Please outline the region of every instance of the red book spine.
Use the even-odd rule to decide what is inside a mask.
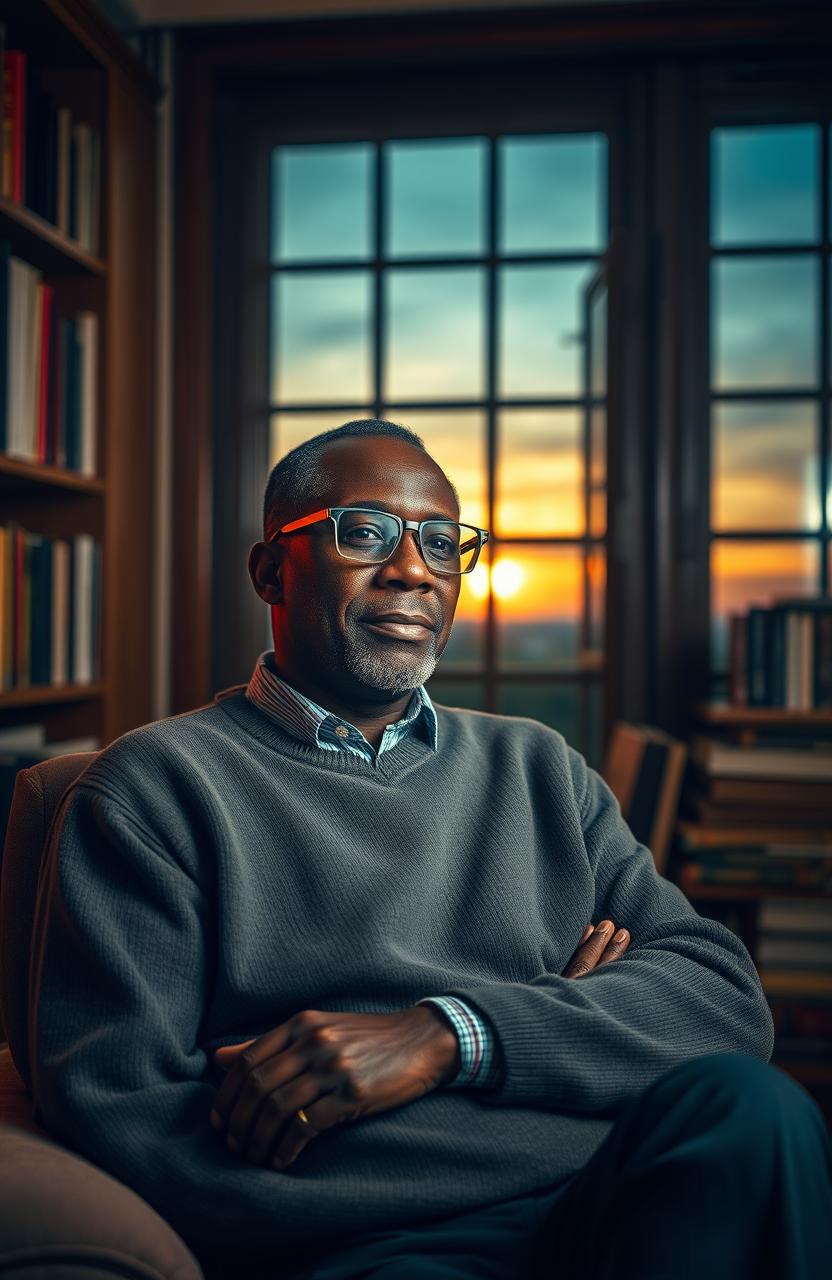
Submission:
[[[4,150],[8,149],[9,184],[5,194],[18,203],[23,203],[25,192],[25,161],[26,53],[16,50],[7,50],[4,55]]]
[[[53,286],[44,285],[42,299],[41,354],[39,400],[39,410],[38,457],[40,462],[44,463],[51,460],[49,456],[48,435],[49,385],[52,323]]]

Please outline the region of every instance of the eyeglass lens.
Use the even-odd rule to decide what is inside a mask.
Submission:
[[[394,552],[399,538],[399,525],[393,518],[385,513],[372,510],[349,509],[340,513],[337,518],[336,540],[339,552],[348,558],[374,562],[383,562]],[[427,564],[438,572],[455,573],[465,572],[476,557],[479,541],[475,527],[437,519],[424,523],[421,534],[421,548]]]

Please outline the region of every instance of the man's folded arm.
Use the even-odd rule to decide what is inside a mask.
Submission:
[[[68,793],[57,816],[46,854],[36,911],[30,1001],[30,1039],[36,1115],[52,1135],[137,1191],[195,1247],[225,1246],[245,1220],[248,1243],[276,1244],[292,1233],[292,1188],[273,1171],[236,1160],[211,1128],[207,1118],[217,1088],[197,1036],[211,978],[209,906],[199,884],[175,856],[107,795],[82,782]]]
[[[455,988],[443,994],[457,997],[485,1017],[494,1031],[503,1076],[497,1088],[476,1094],[486,1103],[615,1114],[666,1071],[690,1058],[713,1052],[741,1052],[769,1061],[774,1043],[773,1020],[749,952],[739,938],[724,925],[700,916],[677,886],[657,874],[651,852],[633,836],[608,785],[570,748],[569,753],[586,849],[596,888],[593,921],[609,918],[632,934],[630,947],[623,956],[577,979],[543,972],[527,983],[509,982]]]

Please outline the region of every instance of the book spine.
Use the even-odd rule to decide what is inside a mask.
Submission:
[[[10,308],[9,283],[9,270],[10,248],[8,240],[2,239],[0,243],[0,452],[6,452],[8,448],[8,413],[7,415],[9,343],[9,312]]]
[[[744,616],[732,613],[729,617],[729,700],[732,705],[742,706],[747,704],[748,696],[747,673],[747,628]]]
[[[814,648],[814,676],[813,705],[818,708],[832,707],[832,611],[818,611],[814,618],[815,627]]]
[[[40,333],[40,358],[39,365],[40,373],[38,393],[38,460],[44,464],[49,461],[49,440],[48,423],[50,370],[53,294],[53,288],[48,285],[42,285],[42,307]]]
[[[767,706],[768,692],[770,617],[768,611],[754,606],[749,611],[747,617],[748,689],[748,702],[750,706]]]
[[[59,231],[68,238],[70,231],[70,195],[71,179],[70,175],[72,122],[70,108],[61,105],[57,112],[57,162],[56,185],[56,224]]]
[[[23,203],[25,195],[26,82],[26,54],[18,50],[6,50],[4,54],[3,137],[3,176],[2,195],[18,203]]]
[[[786,615],[784,609],[776,608],[771,611],[770,629],[771,633],[770,644],[770,658],[769,687],[770,705],[776,707],[785,707],[786,703]]]

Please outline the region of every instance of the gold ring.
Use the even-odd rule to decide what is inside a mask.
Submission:
[[[304,1109],[301,1108],[296,1111],[296,1115],[299,1121],[304,1124],[311,1127],[311,1123]]]

